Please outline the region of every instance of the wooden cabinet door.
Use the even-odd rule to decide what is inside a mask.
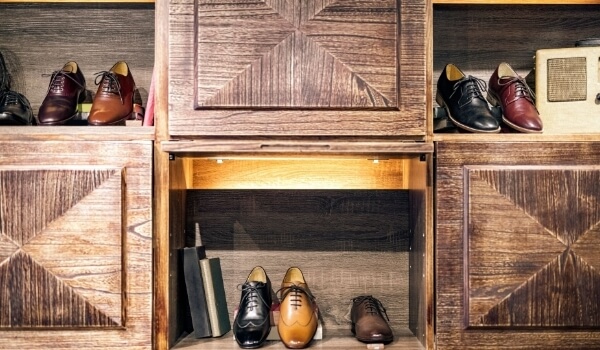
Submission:
[[[46,349],[54,347],[65,349],[150,349],[152,345],[152,148],[152,141],[116,141],[108,142],[86,141],[7,141],[0,144],[0,348],[5,349]]]
[[[426,132],[425,32],[426,0],[399,1],[395,0],[261,0],[257,1],[239,0],[218,1],[198,0],[177,1],[170,0],[168,21],[169,131],[170,135],[233,136],[402,136],[422,138]]]
[[[575,348],[598,348],[600,341],[600,202],[600,142],[587,143],[579,142],[510,142],[482,143],[441,142],[437,144],[436,185],[436,257],[437,343],[439,349],[464,349],[470,347],[497,349],[523,346],[542,349]]]

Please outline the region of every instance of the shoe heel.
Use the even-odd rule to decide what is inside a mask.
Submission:
[[[493,96],[493,92],[492,94],[488,88],[486,99],[492,106],[496,107],[500,105],[498,99]]]
[[[440,91],[436,91],[436,101],[440,107],[445,107],[445,104],[443,99],[439,92]]]

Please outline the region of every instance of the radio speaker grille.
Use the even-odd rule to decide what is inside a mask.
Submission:
[[[547,95],[548,101],[553,102],[585,101],[587,97],[587,84],[586,61],[586,57],[573,57],[571,58],[562,58],[548,59],[547,64],[548,88]]]

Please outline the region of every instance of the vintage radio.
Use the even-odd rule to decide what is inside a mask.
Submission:
[[[600,46],[594,47],[580,47],[537,50],[535,58],[535,81],[536,105],[544,123],[544,133],[600,133]]]

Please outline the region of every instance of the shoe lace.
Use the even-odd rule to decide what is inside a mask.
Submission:
[[[311,302],[315,300],[315,298],[308,289],[302,287],[294,284],[280,288],[276,293],[280,298],[278,299],[283,300],[289,294],[291,293],[290,298],[290,305],[296,309],[302,306],[302,299],[301,294],[306,294]]]
[[[255,308],[259,306],[259,302],[269,307],[268,302],[264,300],[264,299],[258,291],[258,286],[253,285],[246,283],[242,285],[238,285],[238,289],[241,289],[243,297],[242,296],[242,301],[246,299],[249,300],[245,303],[247,309],[251,311]]]
[[[381,302],[377,299],[372,296],[368,295],[369,296],[361,296],[353,298],[353,303],[358,304],[363,303],[367,313],[374,315],[381,314],[385,315],[386,318],[389,322],[389,318],[387,314],[386,310]]]
[[[511,103],[516,101],[521,98],[524,98],[528,100],[533,104],[535,99],[535,94],[528,85],[521,77],[516,77],[509,80],[503,82],[499,82],[499,84],[504,85],[509,85],[514,84],[515,88],[515,98],[507,103]]]
[[[115,73],[108,71],[101,71],[96,73],[95,74],[96,78],[95,79],[95,84],[98,85],[102,84],[102,91],[106,93],[118,94],[120,99],[121,103],[124,103],[123,98],[121,92],[121,87],[118,79]]]
[[[74,72],[63,70],[59,70],[49,74],[42,74],[43,77],[51,76],[51,80],[48,88],[48,92],[52,91],[58,93],[62,92],[64,85],[65,77],[71,80],[77,85],[82,88],[84,88],[84,86],[78,82],[78,81],[68,74]]]
[[[28,107],[29,107],[29,101],[21,94],[14,91],[7,91],[2,94],[2,101],[1,105],[5,106],[12,105],[24,105]]]
[[[471,102],[474,98],[478,98],[484,100],[482,93],[482,91],[486,90],[487,85],[484,80],[474,77],[469,75],[457,81],[453,86],[453,91],[450,96],[451,97],[458,91],[462,91],[462,95],[460,99],[460,108]],[[464,86],[464,88],[461,87]]]

